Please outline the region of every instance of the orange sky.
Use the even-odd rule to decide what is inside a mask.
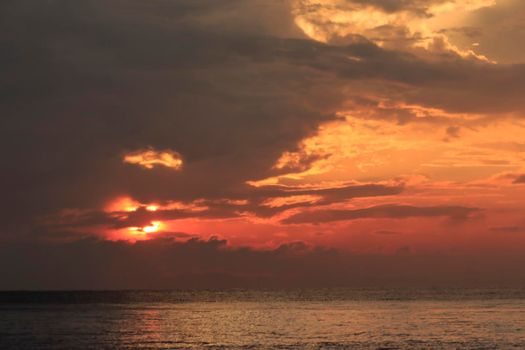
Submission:
[[[313,244],[360,252],[393,252],[406,246],[416,251],[465,251],[498,247],[513,249],[524,243],[525,220],[523,216],[525,187],[515,181],[525,170],[524,143],[525,123],[504,111],[491,113],[448,110],[430,103],[418,102],[407,103],[406,98],[378,89],[378,82],[370,81],[360,86],[354,82],[341,86],[343,102],[333,110],[338,120],[320,124],[315,132],[299,141],[296,148],[284,151],[272,166],[278,175],[245,181],[253,190],[283,185],[283,195],[263,198],[256,204],[251,200],[249,187],[245,198],[225,198],[209,201],[205,197],[189,201],[140,202],[134,199],[112,201],[104,212],[125,219],[128,212],[143,208],[148,219],[138,226],[126,226],[120,229],[102,227],[94,229],[108,239],[144,240],[166,232],[185,232],[190,237],[224,237],[234,246],[274,247],[287,242],[299,240]],[[486,65],[488,69],[497,69],[500,59],[473,39],[470,44],[447,33],[473,19],[479,11],[509,4],[492,0],[452,1],[437,1],[426,8],[430,16],[423,16],[411,9],[388,12],[379,7],[340,0],[297,0],[290,4],[295,25],[311,40],[342,47],[356,40],[368,39],[387,49],[407,51],[424,61],[459,60],[469,65]],[[164,167],[183,172],[181,156],[174,150],[144,149],[126,154],[122,161],[149,169]],[[314,191],[370,184],[403,187],[401,192],[390,195],[367,195],[329,200]],[[324,222],[308,221],[320,211],[353,211],[365,209],[364,215],[353,218],[328,219]],[[365,210],[380,206],[405,206],[406,212],[371,214]],[[231,213],[225,217],[215,218],[199,217],[203,213],[227,205]],[[382,30],[401,36],[390,40],[378,39],[373,35],[386,25],[391,27]],[[187,218],[169,219],[171,209],[187,212]],[[259,215],[258,209],[275,208],[273,215]],[[311,194],[293,194],[301,188],[314,189]],[[470,207],[469,213],[457,216],[453,211]],[[305,222],[287,223],[287,218],[298,216]],[[436,208],[437,213],[418,212],[418,208]],[[368,101],[365,105],[355,101],[356,95]],[[149,210],[148,205],[155,205],[155,212]],[[361,59],[348,56],[349,62]],[[410,92],[413,86],[401,86]]]
[[[185,3],[146,6],[140,1],[126,3],[91,0],[88,5],[54,8],[43,4],[33,8],[12,4],[5,8],[16,20],[7,21],[6,39],[19,52],[40,52],[37,63],[13,61],[6,85],[12,94],[6,97],[3,112],[14,117],[5,121],[4,151],[11,170],[5,174],[6,197],[1,242],[41,242],[67,244],[91,238],[110,244],[169,241],[184,244],[225,240],[227,249],[276,250],[296,243],[351,254],[397,255],[522,253],[525,243],[525,57],[524,2],[517,0],[368,0],[289,0],[272,3],[263,0],[235,3],[220,1],[214,5]],[[59,21],[44,28],[38,14]],[[36,38],[21,28],[20,22],[42,35]]]

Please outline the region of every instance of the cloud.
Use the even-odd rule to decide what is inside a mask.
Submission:
[[[118,211],[111,212],[92,210],[84,212],[68,214],[57,216],[54,215],[49,218],[36,223],[35,227],[46,232],[80,230],[91,230],[102,227],[108,230],[116,230],[125,228],[133,231],[149,233],[147,231],[155,232],[164,230],[160,223],[167,221],[178,220],[191,218],[208,219],[216,219],[233,218],[241,216],[235,206],[223,206],[205,207],[199,210],[183,209],[159,209],[154,211],[148,210],[144,207],[140,207],[131,211],[126,212]]]
[[[520,175],[516,177],[513,181],[514,184],[524,184],[525,182],[525,175]]]
[[[447,128],[446,131],[447,136],[451,138],[458,138],[460,135],[461,128],[456,126],[451,126]]]
[[[298,41],[289,45],[292,51],[304,51],[301,59],[295,62],[333,74],[343,82],[351,83],[355,81],[371,81],[371,87],[376,88],[372,81],[378,80],[383,84],[383,94],[380,89],[370,91],[363,87],[361,93],[376,94],[386,101],[390,101],[394,95],[398,101],[410,105],[416,105],[437,108],[450,113],[477,113],[486,114],[509,113],[523,110],[525,106],[517,95],[525,90],[525,85],[519,77],[525,76],[525,64],[509,65],[496,65],[485,63],[473,63],[466,60],[452,60],[428,61],[406,52],[386,50],[369,43],[360,43],[340,47],[320,45],[304,41]],[[308,46],[317,48],[314,50],[305,50]],[[358,60],[349,60],[348,57],[354,57]]]
[[[398,254],[387,255],[346,253],[294,241],[272,249],[256,250],[246,247],[230,248],[227,241],[215,238],[208,240],[191,239],[183,242],[169,237],[135,243],[101,241],[91,238],[86,239],[68,243],[19,242],[0,245],[0,290],[56,290],[175,289],[275,288],[380,287],[387,285],[395,287],[486,287],[496,285],[500,286],[523,287],[525,282],[521,268],[525,262],[525,256],[521,253],[495,253],[491,255],[465,254],[421,254],[408,247],[400,248]]]
[[[390,196],[401,194],[405,187],[401,184],[388,185],[382,184],[348,184],[344,186],[309,187],[299,187],[279,185],[273,185],[257,187],[244,187],[244,191],[238,193],[237,199],[243,199],[247,201],[244,205],[232,205],[223,202],[215,203],[213,201],[203,202],[211,208],[228,208],[234,212],[240,213],[247,212],[259,217],[271,217],[291,209],[305,207],[309,207],[334,203],[345,202],[357,198]]]
[[[341,209],[332,209],[307,211],[295,214],[281,221],[286,224],[295,224],[310,223],[314,224],[338,221],[342,221],[373,218],[385,218],[400,219],[414,217],[447,217],[454,220],[463,220],[467,218],[472,214],[481,209],[457,206],[446,206],[418,207],[406,205],[390,204],[358,209],[349,210]]]
[[[258,198],[262,199],[267,198],[314,195],[322,196],[324,198],[323,203],[330,203],[335,201],[346,200],[358,197],[368,197],[394,195],[401,193],[404,189],[403,185],[366,184],[348,184],[344,186],[326,187],[297,187],[280,185],[268,186],[253,189],[252,198]]]
[[[61,213],[45,216],[34,222],[34,227],[46,232],[78,230],[83,231],[98,228],[104,228],[108,230],[116,230],[126,228],[140,232],[154,227],[156,231],[165,231],[158,223],[188,219],[212,220],[236,218],[248,216],[267,218],[283,213],[290,209],[342,202],[357,198],[396,195],[403,191],[403,186],[399,185],[392,186],[373,184],[354,184],[340,187],[316,188],[305,188],[285,186],[245,187],[243,192],[230,192],[235,196],[229,199],[200,199],[189,203],[177,202],[170,202],[155,204],[143,204],[128,198],[118,198],[107,205],[105,210],[66,211]]]
[[[403,233],[395,231],[387,230],[379,230],[372,233],[382,235],[388,235],[386,236],[395,235],[399,235]]]
[[[487,7],[476,11],[464,19],[464,22],[477,29],[474,33],[478,32],[482,35],[477,36],[474,42],[477,43],[476,51],[493,58],[499,63],[515,64],[525,62],[525,53],[514,43],[521,42],[525,39],[525,28],[524,24],[525,14],[525,3],[521,1],[511,0],[497,1],[495,6]],[[472,33],[468,32],[464,33],[459,32],[453,39],[457,42],[473,43],[473,40],[469,37]]]
[[[397,12],[406,11],[413,12],[421,16],[426,17],[431,16],[432,12],[436,12],[443,8],[449,10],[449,9],[466,8],[473,9],[487,6],[495,4],[494,0],[462,0],[464,1],[456,0],[348,0],[345,2],[377,7],[387,12]]]
[[[322,0],[294,0],[295,21],[305,34],[315,40],[322,42],[339,45],[366,41],[373,42],[385,48],[410,51],[423,57],[456,58],[462,58],[489,62],[487,58],[473,51],[471,47],[461,48],[451,43],[442,27],[447,24],[447,16],[454,14],[457,18],[461,14],[467,14],[474,10],[496,4],[495,0],[474,0],[464,1],[448,0],[426,1],[402,1]],[[435,21],[438,25],[433,24],[434,17]]]
[[[38,216],[65,208],[93,209],[109,199],[125,194],[144,201],[227,197],[229,188],[238,186],[250,179],[270,173],[273,162],[279,155],[316,130],[320,123],[334,118],[332,112],[319,104],[338,99],[336,91],[318,83],[297,90],[296,80],[315,79],[316,73],[303,68],[293,69],[273,55],[282,42],[271,35],[276,30],[263,15],[284,22],[289,13],[284,4],[271,5],[257,0],[247,7],[239,1],[154,1],[108,1],[90,0],[76,4],[61,0],[43,2],[23,0],[18,2],[3,2],[0,7],[5,28],[0,35],[0,41],[6,44],[2,51],[1,113],[8,116],[0,132],[3,154],[11,169],[2,176],[6,205],[1,212],[3,223],[17,221],[18,228]],[[123,163],[121,156],[130,150],[145,150],[149,144],[156,153],[134,154],[130,160],[154,166],[148,173]],[[175,150],[184,156],[184,168],[175,173],[169,168],[151,164],[178,165],[176,151],[161,154],[165,150]],[[245,20],[245,14],[255,11],[251,19]]]
[[[171,150],[157,151],[151,148],[145,150],[141,150],[129,153],[124,156],[123,161],[125,163],[137,165],[143,167],[147,169],[151,169],[156,166],[162,166],[176,170],[180,169],[183,165],[183,161],[181,155],[176,152]]]
[[[504,226],[500,227],[494,227],[490,228],[490,231],[496,233],[518,233],[525,232],[525,228],[524,227],[514,226]]]

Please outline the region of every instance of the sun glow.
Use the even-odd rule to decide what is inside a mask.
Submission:
[[[150,212],[154,212],[160,209],[160,205],[150,203],[146,204],[140,203],[140,202],[129,197],[120,197],[107,204],[104,208],[105,212],[132,212],[136,211],[140,208],[143,208]]]
[[[159,221],[152,221],[149,225],[141,227],[129,227],[128,230],[136,234],[148,234],[157,232],[161,229],[162,223]]]
[[[139,202],[129,197],[119,197],[107,204],[103,209],[107,212],[117,212],[121,211],[130,212],[136,211],[141,205]]]
[[[161,210],[170,209],[167,207],[157,203],[142,203],[128,196],[122,196],[124,197],[119,197],[110,202],[104,207],[104,211],[121,219],[124,221],[129,219],[134,215],[141,213],[140,215],[146,215],[144,211],[152,213]],[[143,226],[132,226],[125,228],[126,232],[125,236],[134,240],[142,236],[143,238],[149,234],[158,232],[163,228],[164,224],[160,221],[152,221],[148,224]],[[133,239],[128,235],[137,236]],[[154,217],[150,217],[150,219],[154,219]]]
[[[159,208],[159,206],[155,205],[148,205],[147,207],[146,205],[146,210],[151,211],[157,211]]]

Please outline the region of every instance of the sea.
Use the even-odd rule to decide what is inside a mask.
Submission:
[[[525,290],[471,289],[310,289],[306,290],[235,290],[213,291],[90,291],[46,292],[0,292],[0,349],[214,349],[498,349],[525,349]]]

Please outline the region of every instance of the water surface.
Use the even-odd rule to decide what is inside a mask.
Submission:
[[[42,293],[18,292],[0,293],[0,349],[243,349],[247,348],[260,349],[525,349],[525,291],[518,290],[341,290],[184,292],[50,292]]]

